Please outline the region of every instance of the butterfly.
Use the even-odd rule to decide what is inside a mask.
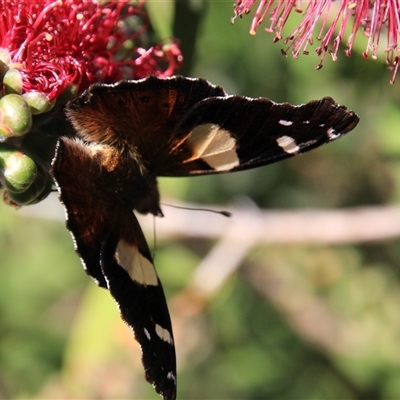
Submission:
[[[118,305],[122,318],[132,329],[141,347],[145,377],[165,400],[175,400],[177,391],[176,360],[172,326],[164,293],[154,265],[151,252],[133,211],[162,217],[157,180],[159,176],[188,176],[238,171],[266,165],[313,149],[338,138],[355,128],[359,120],[358,116],[328,97],[299,106],[274,102],[266,98],[250,98],[226,94],[223,89],[204,80],[176,76],[164,79],[151,76],[141,80],[119,82],[115,84],[94,84],[79,97],[66,105],[66,115],[76,131],[76,137],[60,137],[52,164],[52,174],[67,215],[67,226],[73,237],[75,248],[86,272],[99,286],[109,290]]]

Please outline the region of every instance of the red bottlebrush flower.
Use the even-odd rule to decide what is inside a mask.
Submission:
[[[0,0],[0,79],[2,83],[0,94],[0,188],[5,187],[4,198],[8,205],[28,205],[40,201],[50,193],[53,182],[49,170],[58,135],[71,133],[69,124],[60,117],[53,119],[58,122],[56,133],[51,115],[44,119],[35,116],[50,112],[56,104],[55,115],[59,112],[66,100],[82,92],[92,83],[114,83],[122,79],[138,79],[148,75],[167,76],[172,75],[182,59],[178,46],[173,42],[158,45],[145,49],[136,45],[146,31],[148,23],[147,16],[142,7],[144,0],[138,0],[133,5],[131,0],[113,0],[105,2],[100,0]],[[36,165],[36,169],[30,174],[26,174],[28,163]],[[24,162],[5,162],[8,160],[16,160]],[[60,102],[56,102],[64,92]]]
[[[114,82],[122,78],[138,78],[150,73],[160,76],[168,75],[178,66],[181,55],[175,48],[175,58],[171,56],[170,49],[165,50],[160,46],[146,50],[134,46],[129,52],[125,51],[123,55],[130,57],[121,64],[118,56],[125,43],[137,38],[146,28],[131,33],[124,22],[127,17],[138,15],[144,16],[144,12],[141,8],[142,0],[136,5],[130,4],[127,0],[121,1],[102,2],[94,0],[43,0],[39,1],[23,0],[0,0],[0,46],[2,50],[0,59],[3,63],[0,70],[15,69],[20,72],[22,83],[19,92],[35,91],[45,93],[51,101],[56,98],[72,83],[81,92],[93,82]],[[162,70],[157,61],[169,61],[166,71]],[[129,68],[120,69],[122,65]]]
[[[303,20],[292,33],[285,37],[284,42],[289,44],[287,49],[281,51],[285,56],[290,51],[295,59],[301,54],[308,54],[307,48],[312,43],[318,20],[322,20],[322,24],[315,36],[321,42],[315,51],[321,58],[316,68],[320,69],[326,54],[330,54],[333,60],[336,60],[340,42],[342,41],[348,24],[352,21],[351,33],[347,41],[346,55],[350,56],[356,35],[360,29],[368,38],[367,47],[363,54],[366,59],[371,55],[373,59],[378,58],[378,51],[380,47],[380,37],[385,29],[387,33],[386,62],[393,71],[390,83],[394,83],[399,65],[399,60],[397,43],[400,31],[400,3],[396,0],[380,0],[370,1],[343,0],[334,2],[333,0],[277,0],[260,0],[251,25],[250,33],[255,34],[258,27],[269,16],[270,26],[264,30],[268,32],[275,32],[275,41],[280,40],[283,36],[282,32],[285,24],[292,10],[304,14]],[[237,0],[234,9],[235,15],[232,20],[249,12],[256,0]]]

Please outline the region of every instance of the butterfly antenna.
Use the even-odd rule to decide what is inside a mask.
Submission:
[[[180,206],[169,204],[164,203],[161,205],[178,209],[194,211],[201,211],[214,213],[227,217],[231,217],[232,215],[232,213],[227,211],[220,211],[211,209],[203,208],[198,208],[190,207]]]

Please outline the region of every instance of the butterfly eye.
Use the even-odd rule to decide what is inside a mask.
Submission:
[[[140,102],[146,103],[150,103],[150,97],[148,96],[142,96],[140,100],[142,101]]]

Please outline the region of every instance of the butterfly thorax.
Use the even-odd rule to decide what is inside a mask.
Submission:
[[[105,184],[112,190],[114,195],[125,205],[130,208],[144,214],[150,213],[158,216],[162,215],[159,204],[160,197],[158,192],[156,176],[147,169],[139,154],[133,146],[129,146],[117,148],[113,146],[95,144],[89,147],[93,155],[94,160],[101,166],[102,172],[99,178],[101,187]]]
[[[78,139],[61,138],[63,145],[58,148],[58,163],[68,163],[71,178],[68,180],[73,181],[73,176],[77,174],[85,174],[91,193],[108,204],[107,208],[112,209],[120,208],[134,210],[144,214],[150,213],[157,216],[162,216],[159,204],[160,198],[155,174],[149,171],[139,155],[132,146],[122,148],[94,142],[88,142]]]

